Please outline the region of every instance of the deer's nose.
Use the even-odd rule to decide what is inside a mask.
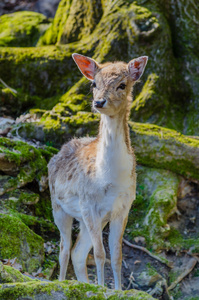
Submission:
[[[94,101],[94,107],[98,108],[102,108],[106,102],[106,100],[102,99],[103,100]]]

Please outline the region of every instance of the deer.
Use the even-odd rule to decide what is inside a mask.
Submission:
[[[70,254],[77,280],[81,282],[89,282],[87,271],[87,257],[92,247],[97,271],[98,285],[104,285],[104,275],[105,253],[102,232],[104,227],[109,223],[109,246],[114,279],[115,289],[121,289],[122,243],[123,236],[131,206],[136,196],[136,160],[134,151],[131,145],[128,122],[132,97],[132,90],[135,82],[139,80],[143,73],[148,59],[146,55],[131,60],[128,64],[123,62],[107,62],[102,64],[98,63],[93,59],[74,52],[72,56],[80,71],[92,84],[93,93],[92,108],[101,115],[99,130],[97,137],[90,137],[74,138],[62,146],[61,150],[51,159],[48,165],[49,185],[54,220],[60,232],[61,237],[59,259],[60,268],[59,281],[65,280]],[[74,218],[79,221],[80,230],[75,243],[71,251],[71,231]]]

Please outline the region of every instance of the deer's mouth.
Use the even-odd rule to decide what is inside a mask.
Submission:
[[[103,99],[103,100],[94,101],[94,102],[93,105],[94,103],[94,108],[103,108],[105,106],[106,102],[107,101]]]

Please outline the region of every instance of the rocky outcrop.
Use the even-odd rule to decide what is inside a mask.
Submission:
[[[147,300],[156,299],[144,292],[136,290],[131,290],[123,292],[119,291],[110,290],[102,287],[78,282],[74,281],[70,281],[58,282],[59,281],[50,282],[35,280],[23,275],[18,271],[11,267],[3,266],[0,261],[0,298],[3,300],[13,299],[20,300],[27,298],[31,300],[40,299],[47,299],[52,300],[56,299],[61,300],[74,299],[114,299]]]
[[[32,12],[22,11],[24,12],[16,12],[11,14],[0,16],[0,46],[7,46],[26,47],[35,46],[40,36],[46,31],[50,24],[47,18],[43,15],[38,13]]]

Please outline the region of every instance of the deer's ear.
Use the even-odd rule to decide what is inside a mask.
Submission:
[[[148,57],[146,56],[141,56],[141,57],[134,59],[129,62],[128,67],[129,73],[133,81],[137,81],[142,75],[143,73],[148,60]]]
[[[88,57],[79,54],[74,53],[72,56],[74,60],[82,74],[90,80],[94,80],[94,76],[96,72],[99,67],[99,65],[92,59]]]

